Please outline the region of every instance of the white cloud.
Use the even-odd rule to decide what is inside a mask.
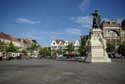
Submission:
[[[83,17],[72,17],[71,20],[74,21],[74,22],[79,24],[83,27],[87,28],[91,28],[92,24],[92,16],[85,16]]]
[[[76,19],[75,17],[71,17],[70,20],[72,20],[72,21]]]
[[[82,12],[86,12],[84,11],[87,10],[89,8],[90,4],[90,0],[83,0],[81,4],[80,3],[79,7]]]
[[[63,34],[67,34],[61,31],[62,32],[51,31],[47,31],[49,32],[45,31],[33,30],[29,30],[31,31],[24,32],[22,33],[24,37],[33,39],[40,40],[45,39],[47,37],[48,39],[48,37],[52,39],[57,38],[55,37],[59,36]]]
[[[35,24],[40,22],[38,21],[34,21],[27,18],[17,18],[16,23],[22,23],[31,24]]]
[[[78,35],[82,34],[81,33],[80,29],[74,28],[70,28],[65,30],[67,34],[68,33]]]
[[[77,24],[78,24],[84,28],[91,29],[92,28],[93,18],[92,16],[84,16],[82,17],[71,17],[70,20],[71,20]],[[114,20],[109,18],[101,18],[101,21],[112,21],[120,23],[122,22],[123,18],[119,18]]]

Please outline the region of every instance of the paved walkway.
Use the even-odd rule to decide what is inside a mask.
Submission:
[[[111,63],[100,63],[102,64],[96,63],[83,63],[67,61],[58,61],[42,59],[31,59],[27,60],[18,60],[4,61],[0,61],[0,84],[125,84],[125,61],[117,60]]]

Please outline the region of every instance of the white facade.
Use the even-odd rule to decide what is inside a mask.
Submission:
[[[59,41],[58,43],[55,39],[53,42],[52,40],[51,46],[51,50],[56,50],[65,48],[64,47],[64,42],[60,40]]]
[[[0,38],[1,41],[8,45],[11,41],[14,45],[14,46],[22,48],[23,46],[24,48],[24,44],[20,44],[22,43],[18,41],[13,41],[6,39]]]
[[[76,50],[77,49],[78,49],[80,45],[80,42],[77,40],[73,42],[71,42],[60,40],[56,41],[58,40],[53,40],[51,43],[51,47],[50,45],[51,49],[52,50],[56,50],[61,49],[61,50],[65,48],[67,46],[68,46],[69,43],[73,43],[73,44]]]
[[[25,49],[32,46],[32,43],[35,43],[30,39],[28,39],[26,43],[23,41],[27,39],[21,39],[21,41],[17,40],[11,40],[7,38],[1,38],[0,36],[0,41],[6,43],[4,44],[9,45],[10,41],[11,42],[15,45],[13,46],[23,49]]]
[[[80,43],[77,39],[74,43],[75,50],[79,49],[80,45]]]
[[[20,48],[24,47],[24,44],[19,43],[21,42],[12,41],[12,42],[15,46]]]
[[[11,41],[7,39],[0,38],[0,41],[4,42],[6,44],[10,43]]]

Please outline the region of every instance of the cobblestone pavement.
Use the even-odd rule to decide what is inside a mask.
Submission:
[[[4,61],[0,61],[0,84],[125,84],[125,61],[121,60],[122,59],[115,60],[111,63],[83,63],[67,61],[59,61],[43,59],[31,59],[27,60],[23,59],[24,60],[18,60]]]

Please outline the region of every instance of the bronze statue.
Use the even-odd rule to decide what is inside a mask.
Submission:
[[[93,17],[93,26],[91,27],[96,28],[100,28],[101,16],[99,15],[99,11],[97,10],[96,9],[94,13],[92,13]]]

